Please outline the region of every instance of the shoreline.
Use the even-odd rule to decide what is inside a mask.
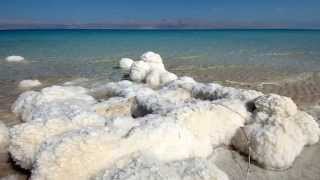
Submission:
[[[273,72],[269,72],[261,70],[245,70],[242,68],[234,68],[229,71],[225,71],[223,68],[219,70],[210,68],[204,69],[189,69],[179,68],[181,69],[168,68],[173,72],[180,76],[186,75],[194,77],[197,81],[206,82],[217,82],[223,85],[239,88],[259,90],[265,93],[274,93],[291,97],[301,109],[308,111],[318,120],[318,114],[320,114],[320,109],[311,109],[318,104],[318,99],[320,99],[320,73],[315,72],[296,74],[286,74]],[[22,122],[10,112],[10,107],[17,97],[22,91],[17,88],[17,81],[0,81],[2,86],[0,100],[0,117],[8,126],[12,126]],[[8,156],[5,154],[0,154],[0,177],[12,174],[19,174],[19,179],[26,179],[27,174],[22,174],[11,166],[13,165],[8,160]],[[40,80],[45,84],[41,87],[56,84],[60,84],[73,79],[75,84],[87,86],[91,84],[98,83],[102,78],[91,80],[76,81],[80,78],[75,79],[71,78],[44,78]],[[287,172],[294,174],[295,169],[301,168],[306,163],[304,159],[310,159],[310,154],[320,153],[320,148],[319,143],[312,148],[306,147],[298,161]],[[262,171],[263,172],[275,177],[279,174],[286,174],[285,171],[279,173],[271,171],[266,171],[254,165],[253,166],[254,171],[251,179],[259,177],[260,179]],[[228,173],[231,179],[236,177],[235,171],[231,171],[222,161],[216,165],[222,166],[222,170]],[[226,151],[225,148],[221,154],[229,154],[224,159],[228,163],[235,160],[231,151]],[[244,157],[236,155],[236,159],[240,159]],[[317,159],[312,159],[316,163],[320,164]],[[236,173],[240,173],[238,169]]]

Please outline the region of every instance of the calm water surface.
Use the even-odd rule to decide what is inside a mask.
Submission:
[[[35,77],[78,76],[86,77],[105,76],[113,77],[117,72],[114,68],[121,57],[130,57],[136,59],[144,52],[150,50],[160,53],[168,66],[193,66],[197,67],[238,65],[243,66],[257,65],[261,67],[272,68],[282,71],[310,72],[320,70],[320,31],[296,30],[21,30],[9,31],[0,31],[0,80],[17,80]],[[5,62],[6,55],[23,55],[29,62],[24,64],[14,64]]]

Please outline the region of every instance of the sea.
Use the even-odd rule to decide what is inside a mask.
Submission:
[[[109,77],[114,80],[118,73],[117,64],[120,58],[127,57],[138,60],[143,52],[152,51],[159,53],[168,68],[188,67],[193,69],[211,67],[221,67],[225,68],[237,66],[270,69],[283,72],[312,72],[320,70],[320,30],[274,30],[270,29],[264,30],[83,30],[69,29],[71,30],[0,30],[0,80],[18,80],[34,78],[77,77]],[[11,55],[24,56],[28,63],[7,63],[4,58]]]

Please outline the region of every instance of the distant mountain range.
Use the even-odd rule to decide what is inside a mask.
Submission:
[[[320,23],[270,23],[248,22],[209,22],[194,20],[178,20],[174,21],[164,20],[159,21],[149,21],[137,22],[133,21],[121,22],[111,22],[89,23],[48,23],[44,22],[24,21],[16,21],[12,22],[4,21],[0,21],[0,29],[64,29],[320,29]]]

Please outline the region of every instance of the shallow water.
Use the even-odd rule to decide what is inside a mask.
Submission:
[[[12,80],[36,77],[71,77],[78,76],[85,77],[106,76],[116,79],[116,72],[114,68],[121,57],[130,57],[137,59],[144,52],[150,50],[160,53],[163,57],[166,65],[175,67],[184,66],[200,67],[213,66],[226,66],[235,65],[242,66],[256,66],[292,72],[318,71],[320,67],[320,31],[292,30],[19,30],[17,31],[0,31],[0,80]],[[28,62],[19,65],[5,62],[5,57],[13,54],[24,56]]]

